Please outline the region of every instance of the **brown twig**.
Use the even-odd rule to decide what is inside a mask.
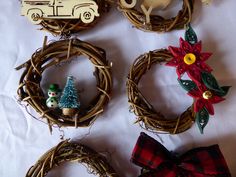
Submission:
[[[47,152],[38,160],[36,164],[29,169],[25,177],[45,177],[50,170],[57,166],[61,165],[62,163],[69,162],[77,162],[82,164],[93,174],[98,175],[101,177],[118,177],[118,176],[114,170],[109,164],[105,157],[88,147],[84,145],[73,142],[69,142],[69,140],[65,140],[60,143],[55,147],[51,149]]]
[[[136,59],[131,68],[128,76],[127,83],[127,90],[128,98],[132,111],[137,117],[136,123],[142,123],[147,130],[158,132],[167,132],[173,134],[180,133],[190,128],[195,120],[194,112],[191,105],[188,109],[175,119],[170,119],[166,118],[162,113],[156,111],[150,103],[145,98],[138,88],[138,85],[141,78],[154,64],[159,64],[164,63],[168,61],[173,57],[169,51],[165,49],[160,50],[156,50],[142,55]]]

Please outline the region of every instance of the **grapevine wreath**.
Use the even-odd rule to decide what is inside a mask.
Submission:
[[[109,63],[106,58],[106,54],[104,50],[87,43],[74,38],[75,39],[70,39],[62,40],[46,44],[46,39],[44,42],[44,46],[33,54],[30,60],[16,68],[18,70],[22,68],[26,68],[25,69],[19,81],[19,87],[17,92],[20,100],[26,102],[34,108],[42,117],[46,119],[51,132],[52,131],[51,127],[54,123],[60,127],[65,126],[72,126],[79,127],[88,126],[93,123],[97,116],[103,112],[105,105],[109,102],[112,85],[111,67]],[[48,68],[70,60],[80,55],[87,56],[95,68],[94,74],[97,80],[97,88],[98,92],[97,94],[87,107],[82,108],[76,112],[73,116],[67,116],[63,114],[61,110],[48,108],[46,104],[46,99],[40,84],[42,77],[43,72]]]
[[[155,8],[165,8],[170,2],[170,0],[163,1],[159,1],[145,0],[143,2],[141,5],[141,10],[137,10],[136,6],[138,5],[136,0],[119,0],[119,7],[120,9],[130,22],[137,28],[145,31],[162,32],[167,32],[176,29],[180,29],[184,28],[185,25],[191,21],[192,15],[194,8],[194,0],[183,0],[183,4],[182,8],[175,17],[174,17],[167,19],[161,16],[157,15],[152,15],[151,13],[147,14],[144,12],[150,12]]]
[[[84,30],[89,29],[95,25],[98,21],[100,17],[104,15],[104,13],[108,12],[110,8],[109,2],[105,0],[85,0],[80,1],[72,0],[68,1],[54,0],[40,2],[36,2],[24,0],[21,0],[22,11],[22,15],[27,16],[28,18],[33,24],[37,24],[42,26],[41,30],[45,30],[55,35],[68,36],[74,33]],[[66,11],[67,13],[63,15],[57,13],[61,12],[66,13],[62,11]],[[73,3],[75,3],[75,6],[69,6]],[[82,8],[83,13],[79,14]],[[69,17],[69,12],[73,13]],[[92,14],[96,11],[96,15]]]
[[[231,86],[226,86],[220,87],[215,77],[211,74],[212,70],[205,62],[211,55],[211,53],[201,52],[201,41],[198,42],[196,34],[189,24],[187,27],[185,34],[185,40],[180,37],[180,47],[174,47],[170,46],[168,50],[166,49],[156,50],[145,54],[138,57],[133,64],[128,75],[127,86],[127,92],[131,110],[137,117],[137,123],[143,123],[146,129],[174,134],[180,133],[190,128],[195,120],[196,121],[201,132],[202,133],[209,120],[209,116],[214,114],[213,104],[223,101],[225,96]],[[143,95],[138,88],[139,82],[143,75],[155,64],[165,64],[168,66],[176,67],[176,71],[178,76],[178,83],[189,93],[187,94],[193,98],[193,104],[185,111],[175,119],[166,118],[161,112],[156,111]],[[188,75],[190,80],[183,80],[182,78],[185,72]]]
[[[104,156],[100,154],[88,147],[87,146],[66,140],[58,144],[58,145],[47,152],[39,159],[35,165],[30,168],[26,175],[26,177],[43,177],[47,175],[50,170],[66,162],[76,162],[84,164],[92,174],[97,175],[101,177],[118,177],[118,176],[114,170],[109,164]]]

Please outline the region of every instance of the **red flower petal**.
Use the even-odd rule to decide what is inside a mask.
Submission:
[[[182,65],[180,64],[179,64],[176,69],[176,72],[178,76],[178,78],[182,78],[181,77],[186,71],[186,67],[183,63]]]
[[[187,73],[190,79],[194,82],[198,84],[199,82],[200,84],[202,79],[201,76],[201,72],[196,66],[194,67],[195,66],[191,67],[192,68],[188,70]]]
[[[200,55],[200,59],[201,61],[205,61],[209,59],[212,54],[213,53],[201,53]]]
[[[210,115],[214,115],[214,110],[213,106],[211,102],[206,100],[205,103],[205,107],[208,111]]]
[[[199,112],[200,110],[204,108],[205,104],[205,100],[203,99],[197,99],[194,103],[194,112]]]
[[[202,49],[202,44],[200,40],[199,42],[195,43],[197,44],[194,44],[193,48],[193,52],[196,53],[200,53]]]
[[[209,89],[203,84],[201,83],[198,83],[197,86],[200,92],[203,93]]]
[[[175,58],[172,59],[164,65],[169,66],[175,67],[179,65],[179,61]]]
[[[225,98],[220,97],[216,95],[214,96],[210,99],[210,102],[214,104],[221,102],[225,100]]]
[[[202,62],[200,65],[200,68],[205,71],[208,72],[212,72],[213,70],[211,67],[206,64],[207,63]]]
[[[180,38],[180,47],[187,53],[188,53],[192,52],[193,48],[192,48],[191,44],[190,44],[182,38]]]
[[[168,48],[170,52],[171,52],[174,57],[180,57],[185,54],[182,54],[182,50],[179,48],[171,46],[168,47]]]
[[[187,94],[192,97],[196,99],[201,98],[202,95],[201,94],[199,91],[200,90],[191,90],[193,91],[189,91]]]

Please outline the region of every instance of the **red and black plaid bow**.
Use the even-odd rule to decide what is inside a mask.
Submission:
[[[141,134],[133,151],[131,161],[144,169],[148,169],[143,173],[139,177],[231,177],[230,173],[225,160],[220,150],[218,145],[215,145],[207,147],[202,147],[193,149],[182,155],[178,157],[174,155],[158,142],[144,133]]]

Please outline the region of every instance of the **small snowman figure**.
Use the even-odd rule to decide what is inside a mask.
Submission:
[[[60,93],[60,90],[58,85],[56,84],[51,84],[49,87],[48,91],[48,95],[49,97],[46,101],[46,103],[47,107],[52,108],[57,108],[58,106],[58,101]]]

